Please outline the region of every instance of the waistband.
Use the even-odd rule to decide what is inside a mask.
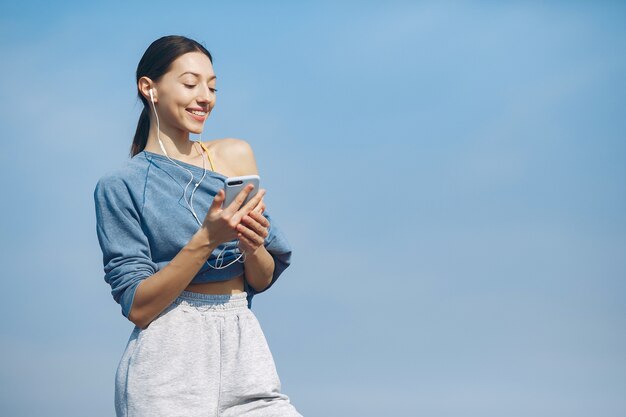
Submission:
[[[245,291],[240,293],[230,294],[207,294],[188,291],[184,290],[174,301],[175,304],[180,305],[185,305],[194,307],[198,307],[202,310],[229,311],[230,310],[243,310],[248,309],[247,294]]]

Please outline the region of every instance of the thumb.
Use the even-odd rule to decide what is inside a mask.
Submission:
[[[220,189],[214,198],[210,208],[210,210],[214,210],[215,209],[220,208],[225,198],[225,197],[223,189]]]

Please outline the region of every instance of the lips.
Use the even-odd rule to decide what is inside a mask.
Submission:
[[[208,114],[209,113],[202,110],[192,109],[186,109],[186,110],[190,115],[192,118],[198,121],[204,121],[206,118]],[[200,113],[204,113],[203,115],[201,114],[195,114],[191,111],[194,111]]]

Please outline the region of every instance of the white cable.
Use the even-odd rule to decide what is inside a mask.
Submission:
[[[157,137],[161,148],[167,158],[176,165],[185,170],[191,175],[191,179],[187,184],[183,192],[183,198],[200,227],[202,224],[199,220],[193,208],[193,195],[200,184],[206,175],[206,166],[204,158],[204,148],[202,147],[202,154],[203,168],[204,172],[202,177],[195,185],[189,201],[185,198],[186,194],[187,188],[194,179],[193,173],[189,170],[181,166],[169,157],[160,138],[160,124],[154,101],[152,100],[153,107],[157,122]],[[227,247],[226,244],[231,242],[226,242],[220,245],[226,245],[219,254],[216,259],[216,266],[217,264],[217,260],[220,260],[220,265],[219,267],[211,265],[207,258],[206,262],[209,267],[216,269],[224,269],[236,262],[244,262],[239,260],[245,253],[245,251],[240,253],[239,257],[227,265],[222,267],[223,258],[223,254]],[[236,249],[240,251],[238,244],[236,244]]]

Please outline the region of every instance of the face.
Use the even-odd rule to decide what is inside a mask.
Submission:
[[[206,119],[215,105],[216,99],[216,79],[210,59],[204,54],[200,52],[191,52],[178,57],[172,64],[168,72],[164,74],[158,82],[154,82],[154,95],[161,129],[168,127],[172,129],[190,132],[197,134],[202,132]],[[142,89],[151,105],[148,86]]]

